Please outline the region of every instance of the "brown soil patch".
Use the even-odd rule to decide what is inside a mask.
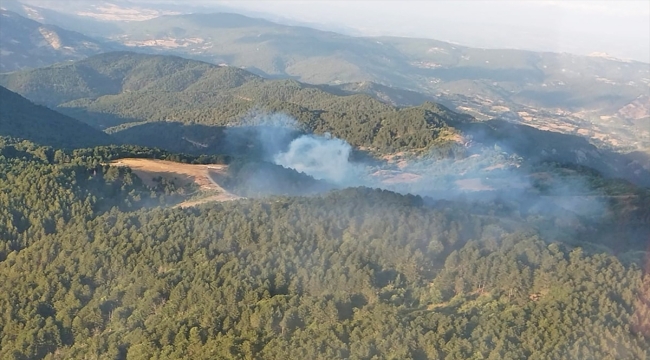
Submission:
[[[465,138],[460,134],[456,133],[452,134],[447,137],[448,140],[461,144],[465,144],[466,142]]]
[[[379,170],[371,175],[382,178],[382,182],[386,184],[408,183],[417,181],[417,180],[421,179],[421,175],[416,174],[397,171],[387,170]]]
[[[192,183],[197,184],[201,190],[208,191],[218,191],[219,194],[202,199],[189,201],[179,204],[180,207],[188,207],[211,201],[225,201],[239,199],[236,195],[231,194],[221,187],[213,178],[213,176],[225,176],[228,166],[220,164],[188,164],[162,160],[131,158],[126,158],[113,161],[109,165],[116,166],[124,166],[128,167],[149,186],[155,186],[156,184],[153,179],[160,176],[174,182],[178,185],[186,185]]]
[[[622,108],[617,113],[621,115],[625,118],[640,119],[650,116],[650,96],[640,96],[639,98],[627,105]]]
[[[126,158],[113,161],[110,165],[117,166],[124,166],[128,167],[148,185],[155,185],[153,178],[160,176],[173,180],[180,181],[180,184],[187,184],[193,182],[200,186],[203,190],[222,190],[220,186],[209,177],[209,172],[213,172],[219,174],[225,174],[228,165],[214,164],[203,165],[179,163],[170,161],[150,159],[130,158]]]

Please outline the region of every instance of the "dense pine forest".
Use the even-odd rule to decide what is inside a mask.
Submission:
[[[326,191],[310,196],[271,196],[244,188],[252,198],[182,209],[174,206],[186,195],[172,184],[148,187],[128,169],[107,166],[107,160],[123,157],[167,158],[188,163],[227,161],[170,154],[160,150],[122,146],[63,150],[5,137],[0,151],[0,235],[0,359],[217,359],[298,358],[321,359],[644,359],[650,357],[650,275],[645,271],[647,241],[625,243],[626,229],[612,230],[593,243],[588,231],[605,230],[587,219],[576,218],[577,224],[500,201],[474,202],[471,198],[445,201],[365,188]],[[313,189],[314,183],[296,174],[279,178],[293,189]],[[270,165],[233,163],[233,181],[247,174]],[[642,231],[649,220],[640,209],[630,223]],[[647,203],[647,193],[638,187],[638,200]],[[582,245],[567,243],[567,233]]]

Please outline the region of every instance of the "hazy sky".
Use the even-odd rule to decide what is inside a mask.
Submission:
[[[434,38],[472,46],[487,47],[503,47],[538,50],[561,51],[583,54],[594,52],[606,52],[613,56],[650,62],[650,0],[622,1],[527,1],[446,1],[432,0],[410,1],[380,1],[346,0],[320,1],[316,0],[294,1],[252,0],[224,1],[206,1],[202,3],[220,4],[235,8],[271,13],[293,19],[352,28],[366,35],[389,35]]]

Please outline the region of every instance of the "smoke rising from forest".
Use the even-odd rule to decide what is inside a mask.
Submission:
[[[591,182],[588,176],[572,170],[528,161],[517,155],[504,144],[497,146],[488,146],[476,144],[463,157],[442,157],[428,154],[403,160],[396,163],[385,159],[361,160],[354,154],[357,150],[344,140],[328,134],[312,134],[298,128],[297,122],[287,115],[276,114],[266,117],[262,113],[259,124],[258,139],[266,151],[264,160],[307,175],[332,186],[310,185],[308,189],[300,194],[322,193],[333,188],[360,187],[378,188],[402,194],[422,196],[425,203],[438,204],[440,200],[456,201],[478,208],[490,208],[488,215],[519,217],[526,220],[544,238],[568,242],[584,236],[600,236],[591,232],[597,224],[611,221],[612,208],[610,196]],[[259,188],[265,188],[267,194],[290,194],[284,184],[285,178],[276,177],[270,172],[260,171],[251,173],[245,181]],[[633,231],[627,234],[629,241],[644,241]],[[538,219],[553,219],[553,227],[543,222],[537,223]]]
[[[287,150],[288,151],[276,153],[273,157],[275,163],[284,167],[293,169],[311,176],[318,180],[324,180],[337,185],[351,186],[358,185],[364,185],[362,169],[349,161],[352,148],[348,143],[343,140],[331,137],[330,135],[321,136],[311,135],[303,135],[291,142]]]
[[[307,133],[296,120],[285,114],[256,112],[246,117],[245,125],[255,127],[256,136],[263,153],[264,160],[307,175],[327,183],[336,188],[364,186],[437,199],[479,201],[490,201],[500,199],[525,204],[525,208],[535,212],[564,216],[572,215],[596,218],[604,215],[606,208],[604,200],[593,190],[582,176],[565,176],[560,180],[551,174],[556,169],[532,168],[504,145],[491,147],[475,145],[465,156],[455,158],[424,155],[405,159],[397,163],[384,160],[370,162],[357,160],[353,157],[354,148],[346,141],[327,134],[322,135]],[[258,184],[268,182],[269,174],[257,173],[253,176],[260,178],[246,180]]]

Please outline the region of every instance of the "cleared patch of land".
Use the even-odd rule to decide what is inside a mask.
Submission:
[[[126,158],[112,161],[109,165],[116,166],[123,166],[128,167],[149,186],[156,186],[155,178],[160,177],[164,178],[180,186],[187,185],[193,183],[198,185],[202,191],[218,192],[218,194],[199,199],[184,202],[176,206],[179,207],[189,207],[212,201],[226,201],[239,199],[239,197],[228,192],[213,179],[213,176],[222,176],[226,175],[228,166],[221,164],[187,164],[163,160],[132,158]]]
[[[389,170],[379,170],[372,174],[372,176],[379,177],[384,184],[391,184],[408,183],[415,182],[421,179],[421,175],[399,171]]]

